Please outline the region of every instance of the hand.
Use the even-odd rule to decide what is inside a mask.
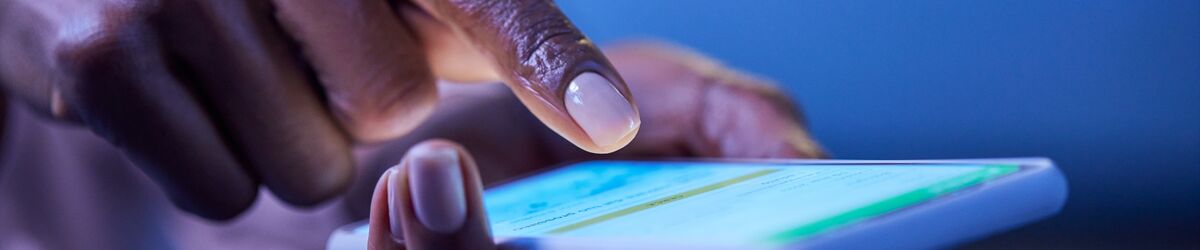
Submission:
[[[366,153],[365,169],[376,169],[376,174],[366,174],[351,194],[349,203],[354,212],[370,216],[370,249],[394,249],[406,246],[411,249],[473,249],[493,247],[481,201],[482,183],[491,183],[563,163],[588,159],[657,157],[806,158],[825,157],[824,153],[806,132],[801,115],[789,100],[765,82],[731,71],[708,59],[677,48],[656,44],[627,44],[605,51],[640,101],[638,106],[645,118],[639,135],[629,146],[610,155],[593,155],[575,149],[543,128],[526,115],[524,119],[506,119],[523,112],[514,97],[501,89],[478,86],[454,89],[449,95],[459,102],[443,102],[430,121],[402,140],[382,145]],[[448,140],[428,138],[446,138],[462,143],[461,147]],[[423,213],[419,211],[439,211],[444,213]]]
[[[180,208],[207,218],[228,219],[250,206],[261,182],[287,203],[311,205],[343,192],[354,175],[349,147],[356,141],[377,141],[404,135],[429,115],[437,99],[435,78],[459,81],[504,81],[537,118],[578,147],[591,152],[606,153],[621,148],[631,140],[640,123],[628,89],[602,54],[547,0],[452,1],[442,0],[390,1],[378,0],[237,0],[8,0],[0,2],[0,79],[5,91],[47,116],[84,125],[118,147],[159,184]]]

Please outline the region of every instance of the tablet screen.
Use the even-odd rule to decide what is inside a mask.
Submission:
[[[792,165],[761,163],[629,162],[588,162],[558,169],[486,190],[485,203],[495,237],[541,236],[592,237],[714,243],[736,245],[781,245],[811,237],[937,198],[1019,170],[1017,165],[880,164]]]

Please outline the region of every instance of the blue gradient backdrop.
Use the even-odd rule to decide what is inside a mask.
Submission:
[[[1200,239],[1200,1],[669,1],[559,1],[562,8],[588,35],[601,44],[635,38],[658,38],[689,46],[726,62],[729,66],[776,80],[805,106],[815,134],[838,159],[889,159],[1048,156],[1057,161],[1068,177],[1072,194],[1064,212],[1055,218],[971,245],[975,247],[1022,246],[1196,246]]]

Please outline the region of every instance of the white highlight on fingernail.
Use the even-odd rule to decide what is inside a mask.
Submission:
[[[600,147],[601,152],[595,153],[607,153],[617,150],[629,143],[640,125],[640,119],[635,108],[613,85],[609,80],[595,73],[588,72],[579,75],[571,81],[564,95],[566,109],[575,121],[592,140],[595,145]]]
[[[466,213],[466,203],[465,190],[461,167],[457,150],[449,147],[417,147],[409,152],[409,181],[414,211],[421,224],[431,231],[442,233],[450,233],[459,229],[465,221]]]

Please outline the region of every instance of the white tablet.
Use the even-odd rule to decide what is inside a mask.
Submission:
[[[641,248],[664,249],[774,249],[785,248],[826,249],[931,248],[948,246],[1003,231],[1053,215],[1063,206],[1067,193],[1066,181],[1050,160],[1037,158],[1015,159],[886,161],[833,160],[739,161],[596,161],[573,164],[494,186],[485,191],[485,204],[496,242],[510,247],[533,249],[626,249]],[[367,226],[361,222],[335,230],[327,246],[332,249],[362,249],[366,246]]]

